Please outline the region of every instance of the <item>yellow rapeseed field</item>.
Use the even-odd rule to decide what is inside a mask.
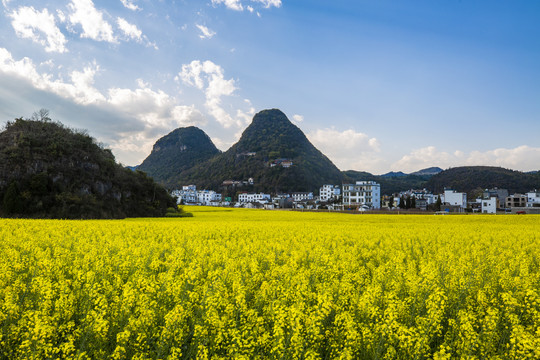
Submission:
[[[113,221],[0,220],[0,359],[127,359],[232,359],[540,359],[540,216],[510,216],[356,215],[278,211],[189,208],[195,217],[170,219],[136,219]]]

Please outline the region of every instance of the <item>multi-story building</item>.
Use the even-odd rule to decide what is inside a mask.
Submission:
[[[311,192],[295,192],[291,194],[292,199],[293,197],[294,202],[298,202],[305,201],[313,200],[313,193]]]
[[[182,190],[173,190],[171,193],[172,196],[176,196],[177,198],[177,202],[178,204],[182,203],[187,204],[196,204],[198,201],[198,196],[197,192],[196,187],[195,185],[188,185],[182,187]]]
[[[270,202],[271,198],[270,194],[258,193],[260,194],[252,193],[242,193],[238,195],[238,202],[243,203],[247,203],[258,202],[263,203]]]
[[[527,199],[527,207],[540,207],[540,191],[534,190],[533,191],[526,193]]]
[[[197,192],[198,203],[208,206],[214,204],[218,202],[221,202],[222,198],[222,194],[216,192],[211,190],[203,190]]]
[[[500,189],[496,187],[495,188],[489,189],[485,189],[483,193],[483,199],[489,199],[492,197],[497,197],[498,199],[500,204],[504,204],[509,194],[507,189]]]
[[[319,193],[319,197],[320,201],[324,201],[324,202],[328,201],[332,199],[337,199],[339,198],[341,193],[341,189],[339,185],[323,185],[320,189]]]
[[[493,196],[488,199],[482,199],[481,202],[481,211],[482,213],[486,213],[495,214],[499,205],[499,199]]]
[[[379,209],[381,200],[380,193],[380,184],[373,181],[357,181],[356,184],[343,184],[342,189],[342,201],[344,206],[367,206],[375,209]]]
[[[506,199],[506,208],[521,207],[526,207],[527,205],[527,195],[519,194],[515,194],[508,196]]]
[[[454,190],[449,189],[445,189],[444,194],[441,198],[442,203],[448,205],[457,206],[463,209],[467,208],[467,195],[466,193],[458,192]]]

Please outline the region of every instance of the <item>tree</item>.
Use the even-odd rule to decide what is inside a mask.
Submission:
[[[412,198],[411,196],[411,208],[416,208],[416,199],[414,195]]]
[[[400,197],[400,198],[398,207],[402,209],[404,209],[406,206],[405,202],[403,198],[403,196]]]
[[[51,118],[49,116],[49,110],[43,108],[38,111],[33,113],[31,120],[45,122],[50,122],[51,120]]]
[[[411,207],[411,197],[409,196],[408,195],[405,201],[405,207],[406,209],[410,209]]]
[[[441,209],[442,202],[441,199],[440,195],[439,195],[436,202],[435,207],[436,211],[440,211]]]
[[[394,200],[393,196],[390,196],[388,204],[389,209],[392,209],[394,206]]]

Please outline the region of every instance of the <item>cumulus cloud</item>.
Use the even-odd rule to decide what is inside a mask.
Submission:
[[[64,97],[68,97],[81,104],[88,104],[102,99],[103,97],[93,86],[94,77],[99,68],[96,66],[83,68],[83,71],[73,71],[70,75],[72,83],[66,83],[60,80],[53,80],[51,75],[46,73],[41,74],[37,71],[35,66],[29,58],[24,58],[18,61],[14,60],[10,53],[4,48],[0,48],[0,71],[6,73],[15,75],[28,81],[37,89],[49,91]]]
[[[224,4],[227,8],[238,11],[242,11],[244,8],[240,0],[212,0],[212,4],[216,5],[220,4]]]
[[[409,154],[404,156],[392,165],[393,170],[400,170],[408,172],[415,171],[426,167],[437,166],[444,168],[460,166],[498,166],[511,169],[525,171],[539,170],[540,166],[540,148],[531,147],[526,145],[522,145],[514,148],[498,148],[493,150],[483,151],[472,151],[468,153],[459,150],[452,152],[439,151],[434,146],[430,146],[414,150]]]
[[[202,25],[197,24],[196,27],[201,31],[201,35],[198,36],[202,39],[211,39],[217,33],[211,30],[207,27]]]
[[[227,8],[238,11],[242,11],[245,9],[252,13],[253,13],[254,9],[252,5],[244,5],[247,1],[242,2],[241,0],[212,0],[212,4],[215,5],[224,4]],[[251,0],[251,3],[259,3],[265,8],[275,7],[279,8],[282,4],[281,0]]]
[[[210,61],[206,61],[202,62],[198,60],[194,60],[189,64],[184,64],[178,78],[186,84],[197,88],[205,92],[205,105],[208,111],[220,124],[226,128],[233,126],[242,126],[245,122],[245,114],[237,111],[237,115],[234,119],[222,106],[222,97],[233,95],[236,88],[234,79],[225,79],[222,67]]]
[[[140,42],[142,41],[142,30],[138,29],[136,25],[131,24],[124,19],[118,16],[117,21],[118,26],[123,33],[129,38],[137,41]]]
[[[138,6],[134,4],[133,0],[120,0],[124,7],[125,7],[130,10],[135,11],[140,10],[142,9]]]
[[[293,120],[298,123],[303,122],[304,118],[304,116],[296,114],[292,116]]]
[[[339,168],[344,170],[353,169],[361,169],[372,168],[380,159],[377,153],[380,152],[380,144],[376,138],[371,138],[366,134],[357,132],[351,129],[343,131],[339,131],[334,128],[328,128],[324,129],[319,129],[306,135],[313,144],[333,161]]]
[[[264,8],[277,7],[277,8],[281,7],[282,3],[282,1],[280,0],[253,0],[256,2],[263,4]]]
[[[103,12],[96,9],[92,0],[72,0],[68,5],[68,9],[70,10],[69,19],[72,25],[81,25],[83,31],[80,36],[83,38],[89,38],[97,41],[116,42],[118,41],[114,35],[112,27],[103,17]]]
[[[78,112],[83,114],[87,112],[112,115],[114,117],[121,117],[123,121],[105,121],[100,128],[104,137],[108,144],[123,161],[128,160],[131,164],[141,160],[141,157],[148,154],[158,137],[179,126],[198,125],[205,123],[205,116],[193,105],[179,105],[175,98],[160,90],[153,90],[149,84],[139,80],[135,89],[115,88],[108,89],[104,94],[94,87],[94,78],[100,71],[99,66],[94,63],[86,67],[81,71],[72,71],[69,75],[70,81],[64,81],[46,73],[40,73],[30,59],[26,58],[16,61],[6,49],[0,47],[0,77],[8,76],[11,82],[22,88],[24,83],[27,88],[19,92],[31,92],[29,88],[41,91],[40,97],[50,97],[54,95],[64,100],[65,106],[79,107]],[[103,126],[111,131],[102,131]]]
[[[65,45],[67,41],[60,29],[56,26],[56,22],[53,14],[50,14],[46,8],[40,12],[32,7],[21,7],[9,14],[12,19],[12,25],[17,35],[22,38],[28,38],[44,46],[47,52],[57,52],[62,53],[67,52]]]

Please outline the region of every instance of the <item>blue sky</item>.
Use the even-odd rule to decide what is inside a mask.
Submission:
[[[540,169],[540,2],[532,1],[374,1],[203,0],[197,1],[99,0],[2,1],[0,28],[0,121],[4,122],[20,116],[28,117],[39,108],[49,109],[52,118],[72,127],[87,129],[92,136],[112,149],[118,160],[127,165],[137,165],[148,155],[155,140],[178,127],[192,125],[201,127],[223,151],[237,140],[256,112],[266,108],[280,108],[341,170],[354,169],[380,174],[390,171],[410,172],[431,166],[491,165],[527,171]]]

